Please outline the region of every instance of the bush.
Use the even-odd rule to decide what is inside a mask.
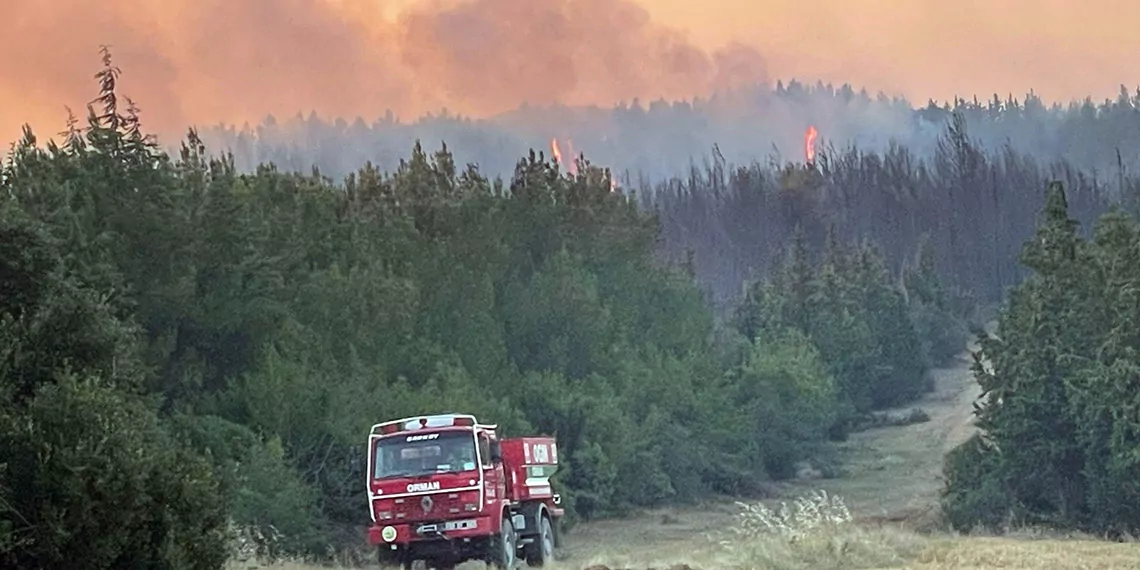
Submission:
[[[256,548],[255,554],[265,559],[273,559],[283,555],[294,555],[322,552],[328,545],[327,529],[317,502],[319,497],[315,489],[301,481],[296,470],[288,464],[279,438],[262,441],[248,428],[214,416],[181,416],[176,419],[180,436],[196,449],[207,454],[213,462],[214,472],[220,484],[232,522]]]
[[[757,338],[744,364],[731,375],[737,387],[734,400],[745,409],[744,416],[751,419],[746,431],[739,432],[749,443],[748,448],[754,465],[773,477],[783,479],[794,475],[796,462],[806,456],[813,444],[823,440],[828,428],[836,421],[838,414],[838,389],[835,381],[820,357],[819,352],[801,332],[791,329],[779,333],[764,334]]]
[[[998,465],[996,456],[986,450],[984,441],[980,435],[975,435],[946,455],[944,471],[946,483],[941,503],[942,513],[948,523],[958,531],[969,531],[976,528],[991,531],[1002,531],[1013,519],[1015,511],[1014,500],[1003,483],[997,470]]]
[[[0,477],[0,502],[10,532],[0,543],[0,566],[15,568],[65,568],[72,569],[147,568],[178,570],[213,570],[228,558],[225,511],[208,463],[185,449],[161,424],[152,409],[97,380],[65,374],[54,384],[40,387],[24,410],[5,409],[0,414],[0,457],[5,457],[6,469]]]

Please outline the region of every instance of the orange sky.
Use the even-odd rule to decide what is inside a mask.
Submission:
[[[1032,88],[1048,100],[1114,96],[1120,84],[1140,86],[1140,37],[1133,29],[1140,16],[1140,3],[1126,0],[960,0],[954,3],[929,0],[323,0],[5,0],[0,22],[0,141],[15,139],[20,123],[30,122],[42,136],[56,133],[64,123],[66,103],[83,116],[83,103],[94,96],[98,43],[112,43],[117,64],[124,69],[123,92],[137,100],[149,129],[179,136],[188,123],[258,121],[268,113],[287,117],[298,111],[375,118],[390,107],[404,118],[441,107],[479,116],[511,108],[524,101],[611,104],[621,99],[689,96],[744,81],[796,78],[844,83],[906,95],[915,103],[955,95],[1022,94]]]

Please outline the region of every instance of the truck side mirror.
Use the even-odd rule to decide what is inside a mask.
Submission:
[[[502,463],[502,452],[500,442],[496,440],[490,442],[490,458],[493,464],[498,464]]]

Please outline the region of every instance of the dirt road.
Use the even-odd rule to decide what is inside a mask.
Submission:
[[[969,352],[962,352],[950,367],[932,370],[936,389],[917,402],[895,410],[900,413],[919,407],[929,415],[930,421],[905,426],[877,428],[854,434],[839,447],[841,465],[845,473],[839,478],[806,482],[798,481],[784,487],[784,493],[821,489],[843,497],[856,519],[904,522],[910,525],[921,525],[930,521],[936,510],[939,492],[943,485],[941,473],[946,453],[969,438],[974,432],[973,403],[981,392],[970,370],[972,362]]]
[[[936,388],[919,401],[896,410],[900,412],[921,407],[930,417],[930,421],[901,427],[883,427],[853,434],[838,447],[843,475],[832,479],[799,480],[779,485],[777,503],[801,493],[822,490],[842,497],[857,520],[899,523],[912,527],[919,526],[934,519],[942,484],[941,471],[945,454],[973,434],[972,404],[980,392],[970,370],[971,357],[964,351],[949,367],[932,370]],[[738,509],[731,501],[720,501],[697,508],[655,510],[631,520],[610,520],[580,526],[567,536],[563,553],[567,560],[579,565],[604,560],[610,564],[632,562],[641,567],[658,563],[668,564],[699,557],[712,546],[706,536],[730,524]]]

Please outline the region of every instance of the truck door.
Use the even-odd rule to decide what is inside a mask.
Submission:
[[[486,433],[479,433],[479,450],[482,463],[481,467],[484,478],[485,500],[486,506],[491,506],[506,498],[505,480],[503,476],[503,470],[494,464],[491,458],[490,440]]]

